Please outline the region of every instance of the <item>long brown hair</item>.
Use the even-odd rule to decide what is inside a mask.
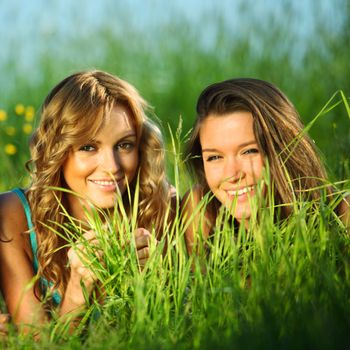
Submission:
[[[64,238],[64,233],[61,228],[66,219],[61,213],[60,203],[66,205],[64,192],[52,189],[52,187],[64,187],[64,181],[61,170],[69,152],[74,145],[78,145],[96,135],[103,124],[107,113],[118,103],[128,107],[133,117],[139,146],[139,188],[138,225],[148,229],[154,228],[160,234],[164,229],[166,214],[169,204],[169,186],[166,180],[164,161],[164,150],[162,136],[158,127],[147,117],[146,112],[148,105],[135,88],[127,82],[117,77],[102,71],[90,71],[76,73],[66,78],[53,88],[46,98],[42,106],[40,123],[30,142],[31,159],[28,163],[32,178],[32,182],[28,192],[28,198],[32,213],[32,217],[38,243],[38,274],[53,282],[56,288],[63,294],[68,280],[68,271],[65,267],[67,259],[66,251],[59,249],[66,243],[62,237],[54,233],[56,229]],[[135,180],[130,185],[130,191],[134,192]],[[129,207],[129,202],[124,200],[125,205]]]
[[[320,158],[319,153],[310,137],[304,131],[304,126],[296,109],[284,93],[271,83],[261,80],[249,78],[237,78],[216,83],[205,88],[198,98],[197,105],[197,118],[184,154],[185,159],[189,159],[187,163],[189,170],[201,186],[204,193],[209,191],[205,176],[201,152],[199,133],[202,123],[209,115],[219,117],[237,111],[245,111],[252,113],[254,134],[265,161],[268,165],[276,204],[289,204],[301,197],[306,200],[319,199],[320,193],[317,189],[327,178],[326,170]],[[291,210],[291,206],[287,205],[281,208],[282,217],[288,216]],[[209,210],[216,210],[218,204],[214,200]]]

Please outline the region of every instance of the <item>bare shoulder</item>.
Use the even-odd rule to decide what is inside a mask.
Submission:
[[[24,209],[20,200],[16,194],[12,192],[5,192],[0,194],[0,229],[1,239],[6,241],[15,239],[24,232],[28,230],[28,227]]]
[[[0,193],[0,232],[1,236],[0,247],[0,285],[8,310],[12,316],[14,323],[30,322],[34,307],[38,302],[33,292],[33,288],[28,288],[28,284],[32,281],[34,276],[33,265],[33,257],[31,249],[27,222],[25,212],[20,199],[16,193],[10,192]]]

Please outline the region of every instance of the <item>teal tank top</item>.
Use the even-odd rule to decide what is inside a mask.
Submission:
[[[35,274],[37,273],[38,269],[37,247],[37,243],[36,234],[32,223],[30,206],[22,189],[17,188],[12,191],[18,196],[23,206],[25,213],[27,221],[30,234],[30,242],[33,255],[33,266]],[[54,304],[59,305],[61,302],[61,297],[58,291],[53,291],[52,297]],[[41,277],[40,280],[41,286],[44,293],[47,289],[52,283],[49,283],[45,278]]]

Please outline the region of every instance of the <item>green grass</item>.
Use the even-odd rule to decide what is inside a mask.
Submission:
[[[184,223],[177,219],[174,228],[168,232],[169,243],[164,253],[164,241],[152,246],[150,259],[142,272],[138,268],[135,251],[131,239],[134,226],[125,216],[115,216],[103,224],[97,214],[90,214],[90,222],[97,234],[98,246],[93,248],[87,243],[87,255],[97,276],[104,295],[103,299],[92,297],[82,326],[76,334],[67,334],[64,323],[53,323],[41,331],[42,340],[34,344],[30,338],[13,334],[3,344],[10,349],[27,348],[74,349],[82,347],[89,349],[115,348],[120,349],[203,349],[219,348],[242,349],[269,349],[273,348],[294,349],[343,349],[349,344],[350,308],[349,296],[350,286],[349,237],[333,210],[338,201],[327,204],[322,203],[295,203],[293,215],[283,222],[277,223],[273,220],[275,208],[259,209],[259,224],[253,220],[251,230],[240,229],[235,234],[228,221],[227,212],[222,214],[222,223],[216,229],[214,240],[204,247],[202,241],[198,241],[199,250],[202,254],[187,257],[183,236]],[[69,228],[69,242],[74,245],[75,234],[81,234],[73,221]],[[101,261],[95,258],[94,249],[101,249],[104,253]]]

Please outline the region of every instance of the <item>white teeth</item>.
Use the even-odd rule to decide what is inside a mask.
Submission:
[[[238,191],[234,190],[229,190],[227,191],[228,195],[233,196],[239,196],[244,194],[252,190],[253,188],[253,186],[248,186],[250,187],[246,187],[239,190]]]
[[[111,181],[99,180],[92,180],[92,182],[98,185],[104,186],[108,186],[115,185],[116,183],[115,181]]]

